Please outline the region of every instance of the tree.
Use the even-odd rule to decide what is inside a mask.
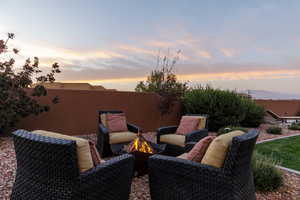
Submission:
[[[140,81],[137,85],[135,89],[136,92],[152,92],[156,93],[161,96],[161,101],[159,105],[159,108],[162,114],[166,114],[170,112],[172,107],[176,101],[180,101],[186,90],[188,90],[188,82],[179,82],[174,71],[175,65],[179,58],[181,51],[179,50],[171,60],[169,55],[161,57],[160,54],[157,57],[157,69],[152,71],[150,75],[148,76],[146,81]]]
[[[55,74],[60,73],[58,62],[53,64],[49,73],[42,75],[42,71],[39,67],[39,59],[36,57],[32,60],[28,58],[25,63],[21,68],[15,68],[15,58],[9,58],[5,55],[20,53],[18,49],[9,49],[7,45],[10,40],[14,39],[15,35],[9,32],[6,40],[0,40],[0,131],[2,132],[9,128],[13,128],[18,121],[23,118],[33,114],[37,115],[50,109],[48,105],[40,105],[35,98],[47,95],[47,90],[42,84],[42,83],[55,81]],[[30,88],[35,77],[38,84],[31,90],[25,90]],[[59,98],[55,97],[52,102],[57,103]]]

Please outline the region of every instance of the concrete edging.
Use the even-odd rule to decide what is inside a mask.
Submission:
[[[298,175],[300,175],[300,171],[299,171],[292,169],[284,167],[277,165],[275,166],[278,168],[289,172],[294,173]]]
[[[256,142],[256,144],[258,144],[272,141],[279,140],[279,139],[283,139],[291,137],[300,136],[300,132],[299,134],[292,135],[280,137],[268,139]]]

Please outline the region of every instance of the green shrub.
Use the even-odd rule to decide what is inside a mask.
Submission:
[[[218,130],[217,135],[219,135],[231,132],[232,131],[240,130],[241,131],[246,132],[249,130],[246,128],[242,127],[238,127],[228,126],[230,127],[225,127]]]
[[[293,130],[300,130],[300,123],[299,122],[297,123],[292,123],[288,128],[288,129]]]
[[[262,106],[258,105],[251,99],[244,98],[243,101],[246,108],[246,113],[245,118],[241,121],[241,125],[245,127],[258,127],[262,122],[263,124],[265,114],[265,110]]]
[[[266,131],[267,133],[272,134],[281,135],[282,133],[282,128],[275,126],[273,126],[266,129]]]
[[[280,170],[275,167],[278,163],[278,161],[277,161],[272,158],[267,157],[258,153],[254,152],[254,154],[252,160],[252,165],[254,180],[255,187],[257,191],[263,191],[261,192],[270,191],[274,191],[278,189],[279,187],[283,185],[283,176]]]
[[[208,86],[204,87],[200,86],[189,90],[185,93],[183,100],[184,112],[186,113],[199,114],[208,114],[209,118],[208,125],[210,130],[216,131],[223,127],[244,125],[251,126],[258,126],[262,121],[264,114],[264,112],[262,108],[256,105],[254,101],[245,97],[240,96],[240,95],[233,91],[226,90],[214,89]],[[249,119],[249,122],[245,121]]]

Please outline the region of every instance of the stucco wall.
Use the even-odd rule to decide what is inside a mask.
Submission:
[[[98,131],[98,110],[121,110],[125,112],[127,117],[127,121],[137,125],[146,131],[155,131],[159,126],[177,124],[180,117],[180,105],[175,105],[172,113],[164,116],[161,116],[158,109],[159,97],[155,94],[130,92],[100,91],[67,90],[59,89],[48,89],[48,96],[40,98],[39,101],[43,103],[51,104],[51,100],[56,94],[59,98],[59,103],[51,106],[50,111],[36,116],[31,116],[23,120],[18,124],[18,128],[21,128],[29,130],[41,129],[55,131],[70,135],[74,135],[94,133]]]

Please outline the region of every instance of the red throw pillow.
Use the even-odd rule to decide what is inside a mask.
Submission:
[[[197,142],[190,152],[187,155],[187,159],[190,160],[197,162],[201,162],[202,159],[206,152],[207,148],[208,148],[210,143],[212,142],[215,137],[216,136],[208,136],[204,138]]]
[[[199,118],[196,118],[192,116],[183,116],[181,119],[180,124],[176,131],[176,134],[185,135],[193,131],[197,130],[200,120],[199,122]]]
[[[108,113],[106,117],[107,125],[107,129],[108,127],[109,132],[123,132],[128,131],[127,125],[126,118],[124,113],[120,113],[114,114]]]
[[[90,150],[93,163],[94,167],[100,164],[101,163],[101,159],[100,155],[97,150],[95,143],[93,141],[89,141]]]

